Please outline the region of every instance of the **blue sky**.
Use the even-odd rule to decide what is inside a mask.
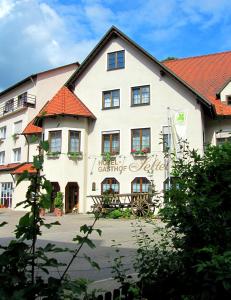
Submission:
[[[29,75],[40,71],[76,61],[81,62],[104,34],[112,25],[116,26],[157,58],[161,60],[168,56],[183,57],[192,56],[231,50],[231,0],[225,0],[130,0],[82,0],[78,1],[52,0],[0,0],[0,90],[5,88]]]

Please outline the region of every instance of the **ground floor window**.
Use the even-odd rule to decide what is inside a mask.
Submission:
[[[231,142],[231,137],[217,137],[216,139],[216,143],[217,145],[221,145],[227,142]]]
[[[1,204],[5,206],[6,207],[10,207],[11,209],[12,205],[12,199],[13,183],[11,182],[7,182],[5,183],[1,183]]]
[[[106,192],[117,193],[118,195],[119,191],[119,182],[114,178],[105,178],[101,184],[101,192],[104,193]]]
[[[149,191],[150,181],[145,177],[136,177],[132,182],[132,184],[131,189],[132,193],[139,193],[137,192],[142,193],[140,192],[147,193]]]

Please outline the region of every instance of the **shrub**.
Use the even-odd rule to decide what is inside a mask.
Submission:
[[[157,299],[188,299],[192,300],[203,299],[208,300],[223,299],[230,299],[231,295],[231,221],[231,186],[230,182],[231,174],[231,144],[225,144],[219,147],[209,146],[204,156],[199,155],[196,151],[184,150],[182,158],[178,159],[174,158],[172,174],[174,178],[172,185],[165,195],[164,205],[159,214],[162,220],[166,223],[166,227],[160,231],[162,237],[158,240],[149,237],[140,228],[138,236],[138,242],[139,246],[136,265],[140,280],[145,288],[143,292],[145,297],[145,290],[150,300],[155,293]]]
[[[56,198],[54,200],[54,204],[55,208],[63,209],[63,193],[61,192],[57,192]]]

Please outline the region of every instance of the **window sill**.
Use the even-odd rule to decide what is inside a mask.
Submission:
[[[131,153],[133,157],[148,157],[146,156],[150,153]]]
[[[104,108],[103,106],[102,110],[106,110],[117,109],[121,107],[119,106],[113,106],[115,107],[110,107]]]
[[[131,104],[131,107],[135,107],[144,106],[149,106],[150,105],[150,101],[149,103],[143,103],[135,104]]]
[[[109,68],[107,68],[107,71],[113,71],[118,70],[125,69],[125,66],[121,67]]]

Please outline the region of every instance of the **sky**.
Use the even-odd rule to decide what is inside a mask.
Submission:
[[[0,0],[0,91],[30,75],[47,69],[74,62],[83,60],[113,24],[155,57],[160,60],[170,56],[179,58],[206,54],[231,50],[231,0],[225,0],[113,0],[81,0],[77,1],[71,0]]]

